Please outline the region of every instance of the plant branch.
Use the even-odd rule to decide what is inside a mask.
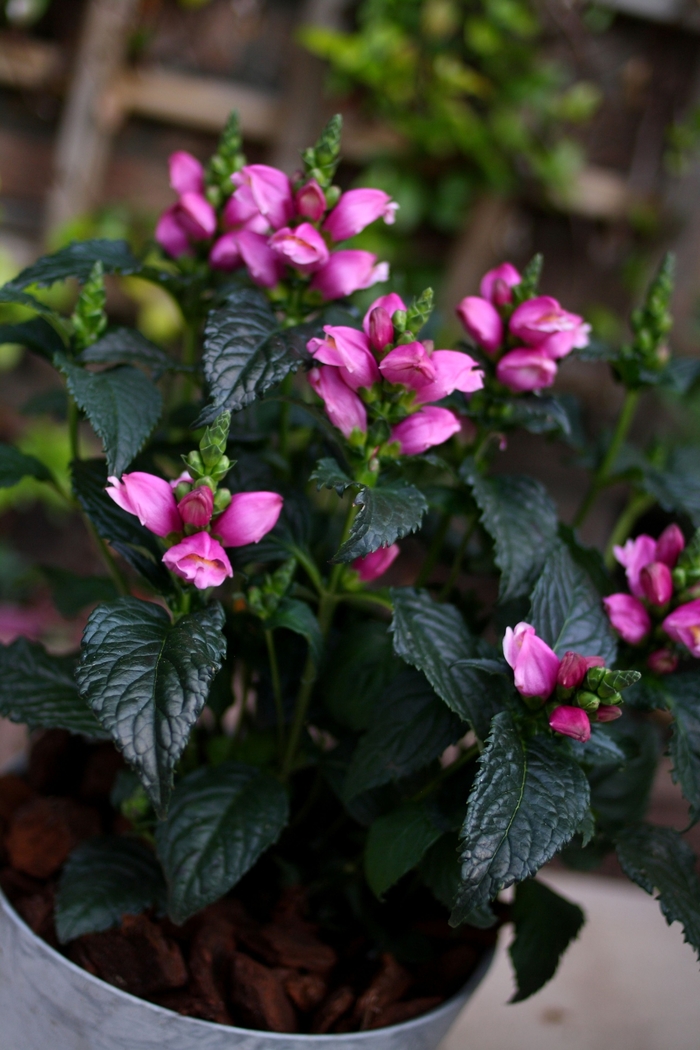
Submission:
[[[445,511],[441,516],[427,554],[414,585],[418,588],[425,586],[436,563],[441,551],[448,531],[452,516],[449,512]]]
[[[285,737],[285,729],[284,708],[278,662],[274,641],[273,630],[265,629],[264,633],[268,653],[277,721],[277,730],[278,750],[281,757],[284,753]]]
[[[593,478],[588,491],[573,521],[574,528],[580,527],[584,522],[600,491],[610,483],[610,476],[635,414],[639,398],[640,391],[636,389],[628,389],[626,393],[622,408],[620,412],[610,444],[604,457]]]
[[[438,598],[439,601],[445,601],[449,595],[458,577],[461,570],[463,558],[477,522],[476,515],[467,525],[461,539],[447,580],[439,593]]]
[[[639,517],[655,503],[655,498],[644,493],[633,493],[617,521],[611,535],[605,551],[605,563],[608,569],[613,568],[615,560],[613,553],[614,546],[623,544],[628,537],[632,528]]]

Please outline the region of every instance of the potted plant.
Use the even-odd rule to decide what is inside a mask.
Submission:
[[[682,396],[700,372],[697,362],[669,359],[670,260],[664,262],[622,348],[593,344],[584,321],[538,291],[540,258],[521,274],[508,262],[485,275],[480,292],[457,305],[466,340],[455,350],[434,348],[429,291],[408,303],[390,291],[359,312],[346,297],[389,277],[385,263],[344,243],[374,220],[393,221],[394,205],[383,191],[336,188],[341,121],[333,119],[294,177],[244,160],[234,118],[206,169],[185,152],[170,158],[177,203],[160,218],[152,250],[138,259],[123,241],[86,241],[44,257],[0,290],[0,302],[30,312],[0,333],[49,359],[65,379],[72,451],[72,493],[109,573],[103,577],[51,576],[57,600],[74,611],[91,606],[78,656],[56,656],[24,637],[0,649],[0,714],[38,729],[27,775],[0,779],[4,850],[0,988],[3,1022],[27,1046],[119,1048],[128,1045],[294,1047],[325,1040],[345,1046],[435,1047],[486,964],[499,924],[512,921],[516,1000],[530,996],[550,978],[584,915],[534,877],[556,855],[587,868],[611,851],[697,949],[699,887],[691,852],[677,832],[643,823],[651,781],[665,742],[694,817],[700,810],[699,703],[700,557],[697,453],[683,447],[635,451],[624,443],[641,393],[656,386]],[[631,492],[604,557],[581,543],[535,478],[491,472],[499,450],[523,430],[561,437],[591,463],[591,482],[575,524],[580,525],[603,488],[625,480]],[[187,322],[179,359],[129,329],[108,326],[104,274],[136,274],[169,290]],[[613,436],[590,451],[570,403],[545,393],[569,354],[608,361],[626,394]],[[0,477],[6,486],[27,475],[54,484],[44,463],[8,445],[0,446]],[[55,312],[37,290],[71,277],[81,288],[70,319]],[[80,435],[86,419],[103,444],[104,456],[83,459]],[[657,533],[631,536],[640,517],[658,503]],[[481,599],[458,584],[467,572],[484,582]]]

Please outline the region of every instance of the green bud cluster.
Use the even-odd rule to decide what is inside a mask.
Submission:
[[[206,195],[212,205],[219,207],[233,194],[234,188],[231,178],[232,174],[242,168],[246,163],[246,158],[242,150],[242,139],[237,111],[233,111],[230,115],[223,131],[216,151],[207,164],[205,177]]]
[[[263,621],[269,619],[277,609],[281,600],[287,592],[292,582],[296,569],[297,564],[296,559],[291,558],[272,574],[267,574],[261,586],[251,586],[246,595],[248,608]]]
[[[97,261],[82,289],[71,319],[75,335],[75,345],[77,350],[81,351],[95,342],[104,334],[107,326],[107,318],[105,310],[106,297],[103,266],[101,261]]]
[[[681,553],[675,567],[671,572],[675,590],[681,591],[694,586],[700,582],[700,529],[698,529],[693,537]]]
[[[234,464],[225,453],[230,425],[230,412],[224,410],[205,431],[199,445],[199,450],[182,457],[188,471],[196,484],[205,484],[217,495],[217,485],[226,475]]]
[[[594,713],[600,705],[609,706],[619,705],[623,702],[622,691],[635,683],[641,678],[641,674],[636,671],[613,670],[602,667],[595,667],[588,670],[581,687],[575,691],[570,702],[574,705],[580,707],[589,713]]]
[[[336,114],[329,121],[321,133],[315,145],[302,151],[305,180],[314,179],[325,192],[328,205],[331,208],[341,194],[338,190],[332,203],[329,197],[329,190],[337,190],[332,185],[334,175],[340,160],[340,145],[342,129],[342,118],[341,114]]]
[[[659,372],[668,364],[669,354],[667,336],[672,326],[672,316],[669,309],[674,283],[674,256],[668,252],[649,288],[643,305],[632,312],[630,322],[633,333],[633,341],[621,348],[616,369],[624,383],[633,389],[647,382],[654,382],[654,374]]]
[[[392,315],[392,321],[395,329],[399,334],[396,342],[398,346],[413,342],[418,338],[418,334],[427,322],[432,314],[434,303],[434,294],[432,288],[427,288],[421,294],[413,300],[406,311],[398,310]]]
[[[523,272],[521,282],[512,289],[514,307],[538,295],[539,284],[543,266],[543,255],[538,252],[527,265]]]

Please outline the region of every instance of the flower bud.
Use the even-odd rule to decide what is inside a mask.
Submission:
[[[558,694],[563,691],[573,691],[581,685],[589,669],[605,667],[603,658],[598,656],[586,657],[572,651],[567,651],[560,665],[557,677]]]
[[[624,701],[622,696],[619,692],[615,692],[603,697],[599,695],[601,705],[610,706],[615,706],[620,704]]]
[[[488,352],[493,352],[499,347],[503,338],[503,323],[500,316],[493,305],[487,300],[477,296],[467,296],[459,303],[456,312],[464,328],[473,339]]]
[[[590,722],[588,716],[584,710],[578,707],[566,706],[557,706],[549,717],[549,725],[556,732],[573,738],[581,742],[585,742],[590,738],[591,732]]]
[[[378,352],[383,350],[387,345],[391,345],[394,340],[394,328],[388,311],[382,307],[378,307],[371,311],[369,322],[369,339],[372,349]]]
[[[174,490],[175,498],[179,503],[191,490],[192,486],[190,482],[182,481],[176,485]]]
[[[673,592],[673,583],[670,568],[661,561],[654,561],[642,569],[640,573],[640,583],[644,596],[653,606],[664,606],[670,599]]]
[[[601,701],[595,694],[585,690],[576,693],[576,704],[585,711],[595,712],[600,705]]]
[[[686,587],[687,581],[687,575],[685,569],[677,567],[672,570],[672,581],[676,590],[682,590]]]
[[[622,716],[622,710],[618,707],[613,706],[611,707],[603,707],[599,708],[596,714],[596,721],[601,723],[613,721]]]
[[[193,489],[178,502],[178,509],[184,523],[203,529],[209,522],[212,516],[214,504],[214,495],[212,489],[205,485],[200,485]]]
[[[590,668],[587,672],[585,679],[585,683],[588,688],[595,692],[602,681],[604,677],[605,673],[604,665],[597,665]]]
[[[326,197],[318,183],[313,178],[297,191],[295,198],[295,202],[297,213],[315,222],[321,218],[325,212],[327,205]]]
[[[232,495],[228,489],[221,487],[218,488],[214,498],[214,514],[220,514],[231,504]]]
[[[405,331],[407,320],[407,310],[395,310],[391,319],[394,327],[398,333],[402,333]]]
[[[676,669],[679,661],[676,653],[669,649],[663,648],[651,653],[647,659],[647,665],[651,671],[657,674],[668,674],[673,673]]]
[[[672,569],[676,564],[681,553],[685,547],[685,540],[682,531],[675,523],[668,526],[661,534],[657,542],[656,555],[656,559]]]
[[[603,603],[607,614],[613,627],[625,641],[632,645],[637,645],[641,643],[651,629],[651,621],[648,613],[642,602],[632,595],[624,593],[618,593],[604,598]]]

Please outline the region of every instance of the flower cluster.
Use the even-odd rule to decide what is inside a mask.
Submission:
[[[224,547],[239,547],[258,542],[275,526],[282,508],[283,499],[277,492],[263,491],[232,493],[218,484],[231,468],[232,464],[224,453],[230,420],[230,413],[224,413],[204,432],[199,451],[190,453],[186,460],[187,470],[171,483],[153,474],[138,471],[123,475],[121,479],[110,477],[107,493],[122,509],[138,517],[141,524],[166,541],[168,547],[162,559],[167,568],[200,590],[219,585],[234,573]]]
[[[410,310],[397,294],[392,293],[374,300],[364,317],[362,330],[344,326],[325,325],[323,338],[312,338],[307,345],[316,365],[309,373],[309,382],[322,400],[331,422],[357,447],[366,445],[369,426],[368,413],[375,426],[370,442],[375,456],[415,455],[442,443],[461,429],[461,422],[454,412],[430,403],[441,400],[456,390],[469,394],[483,387],[483,375],[474,359],[461,351],[435,349],[429,340],[419,341],[408,326],[422,327],[426,311],[414,305]]]
[[[657,673],[672,673],[678,665],[678,654],[667,641],[683,646],[695,657],[700,657],[700,601],[688,585],[697,584],[699,578],[694,563],[694,552],[685,550],[685,539],[679,527],[673,524],[668,526],[657,540],[646,534],[628,540],[624,547],[616,546],[613,550],[616,560],[625,567],[630,593],[614,593],[603,600],[611,625],[629,645],[638,646],[661,639],[667,643],[649,653],[647,660],[649,668]]]
[[[583,348],[588,344],[590,328],[581,317],[563,309],[556,299],[548,296],[538,296],[518,302],[515,289],[521,289],[524,277],[509,263],[505,263],[484,275],[480,287],[480,296],[467,296],[458,305],[457,314],[467,333],[495,364],[495,377],[499,383],[516,393],[540,390],[552,386],[557,375],[557,361],[569,354],[574,348]]]
[[[603,659],[599,656],[584,656],[569,650],[561,661],[550,647],[538,636],[533,625],[521,622],[514,628],[507,628],[503,641],[503,652],[508,665],[514,670],[514,685],[529,708],[536,711],[545,705],[550,727],[556,732],[584,742],[591,737],[591,721],[608,722],[620,717],[621,691],[641,678],[638,672],[613,671],[605,668]]]

